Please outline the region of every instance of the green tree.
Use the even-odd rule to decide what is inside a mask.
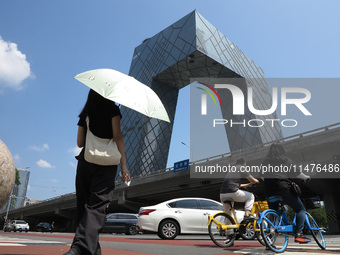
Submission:
[[[326,213],[325,206],[321,206],[321,207],[313,209],[309,209],[307,210],[315,220],[319,227],[327,227],[327,217]],[[287,206],[285,211],[290,222],[292,222],[294,218],[295,214],[294,210],[291,208]]]
[[[325,206],[322,206],[322,207],[309,210],[308,211],[317,223],[319,227],[327,227],[327,217],[326,213]]]
[[[21,184],[20,179],[19,171],[16,169],[16,176],[15,181],[15,185],[19,186]]]

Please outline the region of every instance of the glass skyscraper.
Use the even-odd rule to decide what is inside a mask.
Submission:
[[[26,199],[26,196],[28,185],[29,180],[30,172],[25,169],[16,168],[17,172],[18,170],[20,185],[14,185],[11,195],[12,196],[1,209],[0,211],[3,212],[9,210],[17,209],[18,208],[23,207]],[[10,206],[8,209],[8,204],[10,201]]]
[[[19,208],[24,206],[24,203],[26,199],[27,190],[28,188],[28,184],[29,180],[30,172],[24,169],[18,169],[20,168],[17,169],[19,174],[20,185],[14,185],[13,191],[12,194],[14,196],[15,204],[15,208]]]
[[[196,11],[193,11],[167,28],[150,38],[144,40],[140,45],[135,48],[129,74],[150,87],[156,92],[162,101],[168,113],[171,123],[149,118],[125,107],[120,108],[123,116],[122,127],[124,138],[127,162],[132,176],[146,174],[166,167],[177,100],[179,89],[190,84],[190,79],[194,77],[210,78],[238,78],[242,80],[238,85],[247,97],[247,87],[252,86],[254,106],[258,109],[269,109],[271,105],[271,97],[268,91],[268,86],[264,79],[264,72],[237,47]],[[281,138],[282,133],[279,125],[275,124],[274,128],[239,128],[231,129],[226,127],[230,149],[235,150],[270,141]],[[222,108],[223,118],[233,118],[230,107]],[[247,119],[263,119],[265,116],[255,116],[248,111],[245,115]],[[222,93],[221,97],[227,99],[232,95]],[[276,114],[274,113],[267,118],[276,118]]]

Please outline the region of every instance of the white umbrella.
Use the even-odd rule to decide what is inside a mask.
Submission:
[[[74,78],[80,81],[104,97],[141,113],[147,116],[170,122],[168,115],[161,101],[155,92],[150,88],[132,77],[115,70],[109,69],[97,69],[84,72],[77,75]]]

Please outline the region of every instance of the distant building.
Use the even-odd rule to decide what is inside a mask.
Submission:
[[[19,175],[20,184],[19,186],[15,185],[14,186],[12,194],[14,197],[13,196],[13,201],[15,201],[15,209],[19,208],[24,206],[24,202],[25,202],[28,185],[29,180],[30,172],[25,169],[21,169],[17,168]]]
[[[245,81],[238,86],[245,94],[249,86],[253,88],[254,103],[258,109],[269,109],[271,104],[271,96],[268,90],[268,85],[264,79],[264,72],[234,44],[202,16],[197,11],[193,11],[184,17],[155,35],[145,40],[135,48],[130,68],[129,74],[155,91],[163,102],[169,116],[170,123],[147,117],[122,105],[121,110],[123,116],[122,121],[122,127],[125,145],[125,152],[131,176],[143,175],[155,171],[166,168],[179,90],[189,84],[191,78],[241,78]],[[274,128],[247,127],[243,128],[226,128],[230,150],[234,151],[279,139],[283,136],[279,124],[274,122]],[[228,104],[222,110],[223,119],[232,119],[232,101],[230,93],[225,92],[220,95],[225,97]],[[265,118],[263,116],[259,116],[246,112],[245,120]],[[277,119],[276,112],[270,115],[270,119]],[[257,79],[255,85],[245,80]]]
[[[19,172],[19,177],[20,185],[14,185],[11,196],[9,199],[0,211],[1,212],[6,211],[8,208],[8,204],[10,200],[10,206],[9,210],[17,209],[18,208],[23,207],[25,202],[28,185],[29,180],[30,172],[25,169],[17,168],[18,174]]]

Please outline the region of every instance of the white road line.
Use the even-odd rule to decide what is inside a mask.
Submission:
[[[13,238],[7,237],[0,237],[0,246],[28,246],[28,244],[66,244],[65,242],[51,241],[38,240],[30,239]]]

